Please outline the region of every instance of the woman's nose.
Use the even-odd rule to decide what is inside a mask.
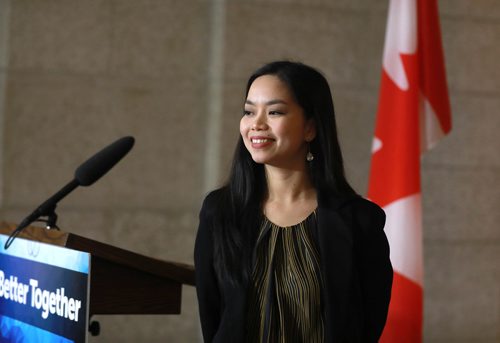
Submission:
[[[261,130],[265,130],[267,127],[267,123],[265,117],[262,115],[260,114],[256,116],[252,124],[252,130],[260,131]]]

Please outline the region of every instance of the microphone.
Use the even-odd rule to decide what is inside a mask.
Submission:
[[[53,220],[55,225],[56,216],[54,211],[58,202],[79,186],[90,186],[105,174],[121,160],[133,147],[135,140],[132,136],[127,136],[119,139],[106,147],[91,157],[77,168],[74,175],[74,179],[43,203],[20,223],[15,230],[9,237],[4,246],[5,250],[7,250],[19,233],[26,227],[34,221],[43,216],[54,216]]]
[[[134,137],[128,136],[117,140],[94,155],[78,167],[75,172],[75,180],[77,180],[78,184],[82,186],[89,186],[91,185],[105,174],[115,165],[130,151],[134,144]]]

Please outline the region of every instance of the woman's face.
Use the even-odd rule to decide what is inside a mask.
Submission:
[[[254,80],[249,89],[244,109],[244,115],[240,122],[240,132],[246,147],[255,162],[279,167],[295,169],[304,167],[307,150],[307,145],[315,136],[314,120],[307,120],[301,107],[297,104],[287,85],[274,75],[264,75]]]

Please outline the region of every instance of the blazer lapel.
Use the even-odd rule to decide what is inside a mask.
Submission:
[[[345,202],[338,199],[331,199],[326,203],[320,201],[317,212],[318,228],[317,236],[322,268],[322,274],[324,285],[324,293],[323,297],[325,312],[325,342],[332,342],[336,341],[343,336],[342,329],[346,327],[346,321],[348,317],[348,311],[349,299],[352,286],[353,254],[353,239],[351,229],[339,213],[338,209],[341,204]]]

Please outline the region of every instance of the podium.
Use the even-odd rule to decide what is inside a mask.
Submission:
[[[86,252],[91,254],[89,316],[101,314],[180,314],[181,306],[182,285],[195,286],[194,267],[190,265],[159,260],[70,233],[56,230],[48,230],[44,228],[29,226],[24,229],[18,237]],[[0,225],[0,233],[10,235],[17,226],[3,222]]]

